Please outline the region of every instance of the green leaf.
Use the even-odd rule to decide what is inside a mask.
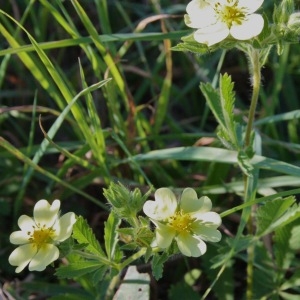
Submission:
[[[231,76],[226,73],[224,75],[220,75],[220,93],[221,99],[220,97],[221,102],[221,106],[223,111],[223,115],[225,120],[226,125],[233,129],[233,117],[235,98],[235,94],[233,88],[234,88],[234,84],[231,79]]]
[[[105,247],[108,258],[110,261],[114,256],[116,247],[118,240],[118,227],[120,224],[121,220],[112,212],[111,212],[106,222],[105,221],[104,235]]]
[[[235,151],[218,148],[210,147],[176,147],[172,148],[152,151],[144,154],[139,154],[128,159],[119,162],[125,163],[133,159],[136,161],[167,160],[198,161],[220,162],[223,163],[234,164],[238,163],[238,153]],[[255,155],[251,158],[250,162],[253,166],[258,168],[286,174],[298,177],[300,177],[300,167],[295,165],[289,164],[283,161],[276,160],[259,155]]]
[[[282,299],[287,300],[299,300],[299,294],[292,294],[283,292],[279,292],[279,296],[280,295]]]
[[[100,282],[98,281],[102,281],[102,284],[105,284],[104,277],[108,272],[110,270],[109,267],[103,266],[94,271],[94,273],[92,275],[92,282],[93,286],[95,286]]]
[[[236,254],[246,249],[252,244],[254,240],[252,236],[242,236],[237,240],[238,239],[227,238],[226,241],[226,245],[222,245],[218,250],[218,254],[211,258],[210,263],[210,268],[214,269],[219,267],[225,264],[231,264],[231,258]]]
[[[153,275],[157,281],[159,279],[162,277],[164,263],[168,260],[169,256],[165,251],[164,253],[160,255],[161,254],[156,254],[153,256],[152,263],[152,269]]]
[[[79,261],[77,262],[73,262],[68,265],[59,267],[56,271],[55,275],[59,277],[60,278],[68,278],[70,279],[82,276],[91,272],[93,272],[100,268],[103,268],[103,265],[98,261]]]
[[[215,89],[214,89],[210,83],[201,83],[200,88],[205,97],[207,102],[209,106],[220,126],[218,130],[218,136],[223,143],[227,148],[236,149],[240,149],[242,146],[242,139],[237,139],[238,132],[240,129],[236,123],[234,119],[234,105],[235,101],[234,84],[231,79],[231,76],[225,73],[225,74],[220,76],[220,85],[219,92]]]
[[[233,88],[234,88],[234,84],[231,79],[231,76],[226,73],[224,75],[220,75],[220,105],[222,109],[223,119],[224,117],[225,124],[222,129],[223,135],[228,135],[227,142],[233,145],[234,149],[238,149],[242,148],[243,140],[237,140],[237,125],[234,119],[234,114],[235,94]]]
[[[265,295],[270,295],[273,291],[277,289],[276,280],[275,281],[278,272],[275,268],[271,267],[273,264],[270,251],[269,253],[264,244],[259,240],[255,248],[255,264],[256,268],[254,268],[253,281],[253,299],[266,299],[262,297]],[[268,297],[267,299],[274,299]]]
[[[106,258],[105,254],[95,236],[92,230],[89,226],[86,220],[84,219],[80,216],[75,224],[73,228],[73,238],[77,240],[78,243],[82,244],[86,244],[88,245],[86,248],[87,250],[96,255],[103,258],[105,257]]]
[[[209,106],[217,121],[222,128],[226,128],[226,123],[223,115],[223,111],[222,109],[220,95],[217,90],[213,88],[213,86],[209,83],[205,83],[201,82],[200,87],[201,90],[204,95],[207,102]]]
[[[254,169],[252,164],[250,162],[249,156],[246,154],[244,150],[242,150],[238,152],[238,162],[239,166],[245,175],[246,174],[247,176],[251,176],[251,173],[252,175]]]
[[[299,233],[300,227],[300,219],[298,219],[292,224],[294,225],[291,231],[291,237],[289,242],[291,250],[298,251],[300,248],[300,237]]]
[[[292,224],[289,224],[286,226],[281,227],[276,230],[275,231],[273,240],[274,242],[274,254],[278,270],[285,269],[289,267],[291,262],[294,255],[291,251],[289,241],[290,243],[291,235],[292,235],[291,230],[293,226]]]
[[[183,42],[184,43],[180,43],[173,47],[172,48],[173,51],[181,51],[185,52],[187,51],[200,55],[208,54],[210,51],[207,45],[198,43],[194,39],[193,34],[181,38]]]
[[[285,282],[281,285],[280,289],[283,290],[289,289],[295,287],[299,287],[300,285],[300,272],[299,270],[295,272],[289,279],[285,280]]]
[[[281,226],[291,222],[300,214],[300,209],[298,205],[293,205],[296,199],[292,196],[282,199],[276,199],[270,202],[268,202],[257,210],[257,236],[261,237],[262,236],[273,231]]]

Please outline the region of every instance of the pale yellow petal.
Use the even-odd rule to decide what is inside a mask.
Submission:
[[[195,236],[193,236],[187,233],[183,233],[185,234],[180,234],[175,238],[177,242],[178,247],[182,254],[189,257],[198,257],[202,255],[206,252],[207,248],[207,247],[204,241],[203,241],[199,238]]]
[[[194,189],[190,188],[187,188],[183,190],[180,200],[180,208],[186,213],[192,212],[197,210],[201,207],[201,203],[198,201],[198,197],[196,192]]]
[[[245,20],[239,25],[236,24],[231,27],[230,32],[230,33],[235,39],[240,40],[247,40],[252,38],[260,34],[263,29],[264,25],[264,20],[262,16],[258,14],[253,14],[248,16],[246,20]]]
[[[18,220],[18,225],[22,231],[26,232],[30,232],[33,231],[34,226],[36,226],[35,222],[34,222],[33,218],[30,217],[26,215],[21,215]]]
[[[48,201],[43,199],[37,202],[34,208],[34,219],[37,224],[45,225],[48,227],[52,227],[57,218],[60,207],[60,200],[54,200],[51,206]]]
[[[155,220],[164,220],[170,217],[171,216],[173,216],[177,208],[177,201],[176,197],[172,191],[170,189],[166,188],[161,188],[155,191],[155,201],[146,201],[143,207],[143,210],[146,215],[151,218]]]
[[[156,222],[156,227],[157,225],[156,231],[156,235],[155,239],[156,239],[157,246],[164,249],[164,248],[168,248],[171,244],[173,239],[174,239],[176,232],[170,227],[160,223]]]
[[[76,217],[74,213],[73,212],[69,212],[69,213],[64,214],[55,224],[53,227],[53,230],[55,230],[55,235],[54,240],[57,241],[61,242],[65,240],[71,236],[74,223],[76,222]]]
[[[45,244],[32,259],[29,265],[29,270],[32,271],[43,271],[46,267],[46,266],[50,264],[57,259],[58,259],[59,255],[59,251],[57,247],[55,245],[51,244]]]
[[[220,232],[214,228],[203,226],[205,225],[202,225],[198,226],[193,226],[193,233],[197,235],[201,239],[205,241],[214,242],[218,242],[221,240],[222,236]]]
[[[222,41],[223,40],[229,35],[229,29],[225,23],[224,23],[219,22],[215,24],[204,28],[198,29],[194,34],[194,38],[197,42],[211,46]]]
[[[34,244],[28,244],[17,247],[12,253],[11,253],[8,260],[11,265],[13,266],[17,266],[16,270],[14,271],[17,273],[21,272],[28,264],[36,254],[37,250],[38,249],[32,245]]]
[[[192,28],[201,28],[206,27],[216,22],[216,15],[212,6],[208,3],[202,0],[192,0],[187,6],[186,10],[188,15],[185,16],[185,21],[186,25]]]
[[[210,227],[212,228],[216,228],[221,225],[222,221],[220,215],[215,212],[207,212],[205,213],[204,213],[197,215],[197,221],[201,222],[204,226]]]
[[[181,197],[180,204],[180,208],[186,213],[200,213],[206,212],[211,210],[212,206],[211,200],[206,196],[201,197],[199,200],[197,194],[192,188],[186,188],[183,192]]]
[[[29,236],[26,232],[22,231],[16,231],[12,233],[11,232],[10,239],[10,243],[17,245],[20,245],[25,244],[29,242]]]

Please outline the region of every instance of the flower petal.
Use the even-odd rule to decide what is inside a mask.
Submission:
[[[239,26],[238,24],[232,25],[231,30],[230,28],[230,33],[235,39],[240,40],[247,40],[252,38],[260,34],[263,29],[264,25],[264,20],[262,16],[258,14],[253,14],[248,16],[246,20],[244,20]]]
[[[74,213],[72,212],[71,212],[64,214],[55,224],[53,227],[53,228],[55,231],[55,235],[54,240],[57,241],[61,242],[65,240],[71,236],[74,223],[76,222],[76,217]]]
[[[15,271],[17,273],[21,272],[27,265],[32,259],[36,254],[37,250],[37,248],[32,244],[27,244],[18,247],[11,253],[8,260],[11,265],[14,266],[18,266]]]
[[[194,257],[198,257],[204,254],[205,253],[207,248],[205,242],[203,241],[199,238],[186,233],[182,234],[180,234],[175,238],[177,242],[178,247],[182,254],[189,257],[191,256]]]
[[[175,212],[177,208],[177,200],[174,194],[170,189],[166,188],[161,188],[155,191],[155,201],[149,201],[151,200],[146,201],[143,207],[143,210],[146,215],[151,218],[155,220],[164,220],[173,215],[174,215]]]
[[[241,7],[245,8],[247,9],[247,13],[250,14],[258,10],[262,5],[264,0],[250,0],[252,1],[246,0],[239,0],[238,6]]]
[[[11,232],[10,239],[10,243],[17,245],[20,245],[29,243],[29,235],[27,235],[27,233],[23,231],[16,231],[12,233]]]
[[[201,225],[203,226],[193,226],[193,232],[200,238],[205,241],[214,242],[218,242],[221,240],[222,236],[220,232],[214,228],[208,227]]]
[[[185,21],[186,25],[192,28],[203,28],[215,23],[217,21],[215,12],[214,11],[213,6],[202,0],[194,0],[187,4],[186,10],[188,14],[189,15],[185,15]]]
[[[211,46],[222,41],[223,40],[229,35],[229,29],[225,23],[219,22],[217,23],[204,28],[198,29],[194,34],[194,38],[197,42]]]
[[[18,220],[18,225],[22,231],[26,232],[32,232],[34,227],[36,226],[35,222],[34,222],[33,218],[30,217],[26,215],[21,215]]]
[[[155,222],[156,227],[157,225],[156,232],[156,237],[155,237],[157,245],[160,248],[167,248],[171,245],[172,241],[174,238],[176,233],[175,230],[170,227],[165,225],[158,222]]]
[[[54,200],[51,206],[48,201],[43,199],[38,201],[35,205],[34,210],[34,219],[37,224],[40,224],[45,225],[48,227],[52,227],[52,226],[57,218],[58,213],[60,208],[60,200]]]
[[[212,203],[210,199],[206,196],[202,196],[199,200],[197,194],[192,188],[186,188],[183,192],[181,197],[180,204],[180,208],[186,213],[201,213],[205,212],[210,211],[212,207]]]
[[[198,210],[201,206],[201,204],[198,198],[197,194],[195,190],[191,188],[187,188],[183,190],[180,200],[180,208],[186,213],[192,212]]]
[[[197,215],[197,220],[195,223],[196,225],[197,221],[200,221],[200,224],[202,224],[202,226],[206,226],[212,228],[216,228],[221,225],[222,221],[220,215],[215,212],[208,212],[204,213]],[[195,216],[194,214],[193,216]]]
[[[46,267],[46,266],[50,264],[57,259],[58,259],[59,255],[59,251],[57,247],[55,245],[51,244],[45,244],[40,248],[38,252],[32,259],[29,265],[29,270],[32,271],[43,271]]]

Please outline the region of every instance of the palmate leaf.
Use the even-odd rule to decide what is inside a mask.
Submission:
[[[299,205],[295,204],[295,200],[294,196],[290,196],[283,199],[274,199],[273,201],[269,202],[262,206],[257,210],[257,231],[256,236],[260,237],[269,233],[281,227],[290,223],[296,219],[300,216],[300,209]]]
[[[70,279],[82,276],[90,273],[100,269],[107,269],[107,266],[102,265],[99,261],[78,261],[76,262],[72,262],[68,265],[59,267],[56,272],[55,275],[56,275],[60,278],[68,278]]]
[[[86,249],[100,258],[106,258],[106,256],[92,230],[89,226],[86,220],[84,219],[80,216],[75,224],[73,228],[73,238],[76,239],[79,244],[87,244],[87,245]]]

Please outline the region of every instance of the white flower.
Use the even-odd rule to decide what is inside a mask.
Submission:
[[[221,219],[218,213],[210,212],[212,206],[212,202],[208,197],[204,196],[198,199],[196,192],[192,188],[188,188],[183,191],[179,204],[172,190],[166,188],[160,188],[155,193],[155,201],[146,201],[143,208],[144,212],[156,226],[156,236],[154,242],[159,248],[169,248],[174,238],[177,243],[179,249],[184,255],[188,256],[197,257],[203,255],[206,251],[206,245],[204,241],[217,242],[221,240],[221,234],[217,229],[221,223]]]
[[[76,221],[75,213],[71,212],[65,214],[59,218],[60,200],[54,200],[51,206],[46,200],[39,200],[34,207],[33,218],[23,214],[18,220],[18,225],[21,230],[13,232],[10,236],[10,242],[20,246],[13,251],[9,257],[9,263],[14,266],[17,266],[16,271],[17,273],[21,272],[29,263],[29,271],[42,271],[51,263],[59,257],[59,251],[56,245],[70,237],[72,231],[73,225]]]
[[[260,34],[264,26],[264,21],[262,15],[253,13],[262,5],[263,0],[192,0],[186,7],[187,15],[185,15],[185,22],[187,26],[197,29],[194,34],[194,37],[197,42],[205,44],[209,46],[220,42],[230,35],[237,40],[248,40]]]

